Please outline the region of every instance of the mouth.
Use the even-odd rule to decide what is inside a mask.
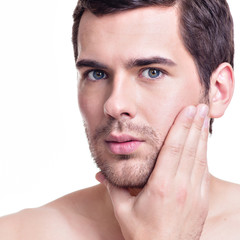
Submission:
[[[144,141],[142,140],[129,135],[109,135],[107,139],[105,141],[107,145],[108,149],[111,153],[121,155],[125,155],[130,154],[136,151]]]

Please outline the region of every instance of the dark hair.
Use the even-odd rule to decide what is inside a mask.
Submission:
[[[77,43],[78,31],[80,20],[85,10],[87,10],[98,16],[149,6],[160,6],[169,7],[177,4],[179,6],[180,14],[180,32],[185,46],[192,56],[197,67],[200,78],[205,90],[205,96],[206,98],[210,87],[210,78],[212,74],[221,63],[226,62],[230,63],[233,67],[234,48],[233,29],[233,20],[226,0],[145,0],[79,0],[73,15],[74,22],[73,26],[72,39],[73,43],[75,60],[77,59],[78,53],[78,47]],[[210,130],[212,125],[213,119],[211,119]]]

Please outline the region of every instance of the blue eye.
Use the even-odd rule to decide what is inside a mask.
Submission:
[[[142,72],[142,76],[146,78],[150,78],[153,79],[160,78],[162,75],[163,74],[162,71],[159,70],[155,68],[149,68],[147,69]]]
[[[90,80],[94,81],[98,80],[105,79],[107,76],[105,72],[101,70],[93,70],[89,72],[88,75],[87,75]]]

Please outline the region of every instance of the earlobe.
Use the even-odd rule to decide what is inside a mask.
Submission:
[[[209,97],[210,109],[209,117],[212,118],[218,118],[222,116],[227,108],[231,100],[233,94],[234,88],[234,75],[232,67],[229,63],[223,63],[218,66],[218,67],[212,74],[210,81],[211,84]]]

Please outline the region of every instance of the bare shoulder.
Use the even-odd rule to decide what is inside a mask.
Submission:
[[[228,185],[228,191],[225,193],[227,194],[225,197],[227,200],[228,209],[229,217],[230,221],[232,218],[233,222],[231,224],[237,229],[239,234],[240,234],[240,227],[239,229],[240,223],[240,185],[238,184],[230,183],[226,183],[227,187]]]
[[[97,236],[97,228],[94,217],[96,217],[95,211],[100,211],[101,200],[97,205],[97,194],[101,199],[101,189],[98,187],[82,190],[65,196],[39,208],[33,209],[27,209],[17,213],[0,218],[0,239],[9,240],[46,240],[50,239],[63,240],[69,239],[73,240],[78,239],[78,240],[85,239],[87,235],[89,239],[99,239]]]
[[[220,180],[215,178],[212,189],[213,195],[210,203],[209,214],[205,226],[205,236],[201,239],[215,239],[222,240],[220,239],[239,240],[240,230],[240,185]]]
[[[226,211],[229,211],[229,213],[232,213],[237,215],[240,214],[240,185],[233,183],[219,180],[222,182],[223,188],[221,197],[223,202],[225,202],[225,207]]]
[[[25,240],[35,239],[37,240],[44,239],[48,240],[53,238],[54,230],[59,227],[63,227],[67,230],[66,222],[64,218],[59,211],[52,208],[46,207],[42,207],[35,209],[27,209],[22,211],[15,214],[9,215],[4,217],[0,219],[0,239],[10,240],[27,239]],[[57,239],[62,239],[61,237]]]

